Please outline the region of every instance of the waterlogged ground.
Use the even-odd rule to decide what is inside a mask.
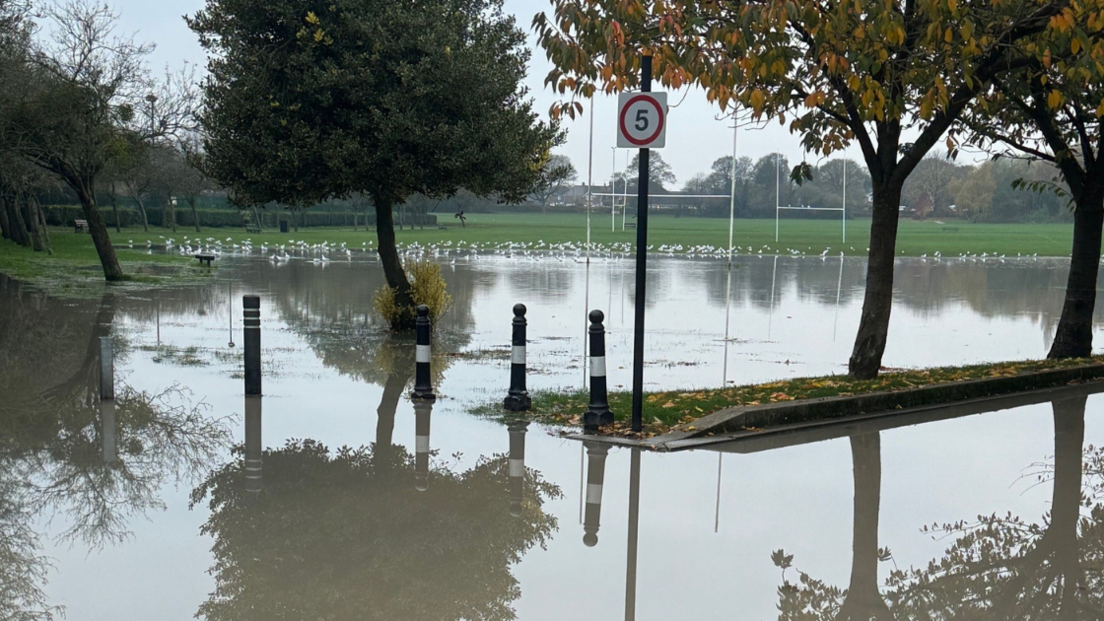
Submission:
[[[387,336],[369,306],[380,272],[367,253],[324,263],[222,255],[209,285],[68,301],[49,298],[0,276],[0,438],[0,537],[5,593],[0,615],[63,607],[68,620],[223,619],[754,619],[839,618],[931,618],[951,612],[967,618],[1090,618],[1101,609],[1101,512],[1104,396],[1077,387],[999,405],[1000,411],[949,409],[903,426],[856,426],[724,447],[724,451],[658,454],[581,445],[537,426],[507,425],[467,414],[471,405],[503,398],[507,386],[510,309],[517,301],[528,305],[532,389],[580,386],[586,310],[606,311],[611,385],[630,383],[633,266],[626,259],[504,253],[438,256],[455,300],[435,342],[434,379],[440,400],[417,410],[406,396],[415,358],[408,339]],[[741,257],[730,273],[722,260],[655,257],[650,263],[646,383],[652,388],[687,388],[843,371],[861,304],[863,263],[847,259]],[[918,366],[1044,356],[1060,309],[1066,267],[1061,260],[943,260],[901,260],[887,366]],[[241,301],[244,292],[262,296],[265,397],[248,403],[241,395]],[[118,402],[107,408],[97,398],[97,338],[109,335],[118,353]]]

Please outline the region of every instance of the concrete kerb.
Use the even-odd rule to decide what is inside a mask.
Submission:
[[[708,443],[690,441],[723,434],[746,434],[778,428],[792,430],[806,426],[883,416],[934,406],[951,405],[973,400],[1056,387],[1072,383],[1104,379],[1104,363],[1059,369],[1022,373],[1017,375],[971,380],[885,392],[782,402],[752,406],[738,406],[723,409],[684,425],[684,429],[644,440],[600,435],[575,435],[572,439],[585,439],[622,446],[647,448],[655,450],[678,450]]]

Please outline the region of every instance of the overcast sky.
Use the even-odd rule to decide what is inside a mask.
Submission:
[[[661,155],[674,169],[679,186],[697,172],[707,171],[714,159],[732,153],[732,132],[727,121],[715,120],[719,110],[707,102],[700,88],[669,93],[668,101],[672,108],[669,115],[666,143]],[[185,24],[181,16],[193,13],[203,7],[204,0],[113,0],[112,4],[121,15],[120,32],[135,32],[138,39],[155,43],[157,48],[150,58],[151,68],[160,73],[166,65],[176,71],[185,61],[205,65],[206,59],[194,35]],[[533,56],[527,81],[538,111],[545,117],[558,96],[542,86],[550,67],[530,28],[533,15],[551,8],[547,0],[506,0],[506,11],[516,15],[519,25],[528,33]],[[610,177],[615,135],[616,98],[598,96],[594,108],[593,176],[595,183],[603,183]],[[738,138],[738,155],[746,155],[754,159],[779,150],[795,164],[802,156],[798,138],[774,122],[762,129],[741,129]],[[557,151],[570,157],[579,172],[579,180],[584,183],[587,177],[589,130],[589,107],[583,117],[575,120],[565,119],[568,142]],[[624,169],[627,151],[619,150],[616,157],[617,170]],[[854,147],[847,155],[854,159],[862,159]]]

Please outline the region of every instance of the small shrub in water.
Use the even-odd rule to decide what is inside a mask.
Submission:
[[[441,273],[440,265],[420,258],[404,266],[411,281],[411,296],[413,300],[413,307],[404,307],[397,304],[395,290],[384,283],[374,294],[374,307],[389,323],[394,330],[413,327],[415,318],[415,307],[424,303],[429,309],[429,317],[434,326],[451,305],[452,299]]]

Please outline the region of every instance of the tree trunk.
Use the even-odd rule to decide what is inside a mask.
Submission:
[[[52,245],[47,224],[45,218],[44,211],[40,203],[32,195],[32,199],[35,209],[35,211],[39,220],[40,230],[47,253],[52,255]]]
[[[25,247],[32,247],[32,241],[22,211],[14,197],[9,195],[3,199],[9,215],[9,221],[11,222],[13,235],[13,241]]]
[[[411,294],[411,286],[403,268],[397,249],[393,218],[392,204],[377,197],[374,201],[377,219],[378,252],[388,286],[395,290],[395,304],[401,308],[410,308],[411,312],[403,314],[404,320],[397,325],[392,325],[392,329],[401,330],[413,329],[414,325],[413,300]]]
[[[38,217],[33,208],[29,200],[25,196],[20,200],[22,215],[27,227],[27,231],[31,240],[31,244],[35,252],[43,252],[45,249],[38,221]]]
[[[375,456],[382,458],[387,457],[391,452],[393,444],[393,433],[397,406],[403,395],[407,384],[413,373],[415,359],[411,354],[414,350],[409,344],[400,345],[390,345],[395,351],[392,368],[385,383],[380,403],[377,410],[376,445],[374,451]]]
[[[1077,614],[1080,606],[1079,590],[1084,588],[1085,577],[1080,565],[1078,533],[1082,495],[1082,468],[1085,427],[1085,407],[1088,396],[1083,395],[1052,402],[1055,436],[1055,460],[1050,525],[1045,536],[1050,539],[1054,549],[1054,567],[1062,578],[1062,588],[1058,619],[1079,619],[1085,617]]]
[[[1101,250],[1102,230],[1104,223],[1104,191],[1080,197],[1074,211],[1073,245],[1064,303],[1054,340],[1047,358],[1077,358],[1092,355],[1092,327]]]
[[[257,207],[254,204],[251,208],[256,227],[259,232],[263,232],[263,222],[261,214]]]
[[[0,196],[0,234],[4,239],[8,239],[14,241],[12,226],[4,199]]]
[[[896,236],[898,227],[901,184],[890,181],[882,185],[875,185],[865,295],[859,327],[849,364],[849,373],[857,379],[874,379],[878,374],[886,344],[892,304]]]
[[[190,197],[188,200],[191,210],[193,217],[193,222],[195,230],[197,233],[201,232],[199,220],[196,205],[196,201],[195,197]]]
[[[76,192],[89,227],[89,231],[101,263],[107,281],[118,281],[124,279],[124,275],[111,242],[103,217],[98,208],[95,200],[93,180],[67,180]]]
[[[141,196],[134,196],[135,199],[139,208],[142,218],[143,225],[144,231],[148,233],[149,231],[148,217],[144,203],[140,197]]]
[[[121,233],[121,225],[117,202],[117,196],[114,184],[113,182],[110,187],[109,194],[111,201],[114,223],[117,233]]]
[[[837,618],[842,620],[865,621],[872,619],[892,619],[890,612],[879,591],[878,570],[878,529],[879,525],[881,469],[880,456],[880,436],[877,432],[850,437],[853,462],[854,490],[853,513],[853,555],[849,588]]]

